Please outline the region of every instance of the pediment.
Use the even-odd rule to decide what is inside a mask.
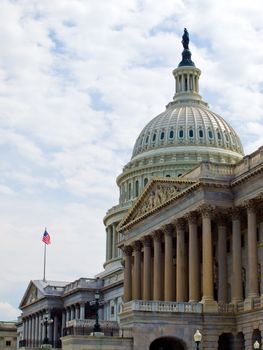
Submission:
[[[159,210],[163,207],[170,204],[173,201],[181,197],[186,193],[192,190],[197,186],[198,182],[190,180],[181,180],[164,179],[158,178],[160,179],[154,179],[150,182],[120,223],[117,229],[120,231],[124,229],[146,217]]]
[[[22,308],[29,305],[34,303],[39,299],[43,297],[43,295],[34,283],[35,282],[31,281],[28,286],[26,291],[20,304],[20,308]]]

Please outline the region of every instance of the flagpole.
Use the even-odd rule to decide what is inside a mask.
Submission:
[[[45,274],[46,272],[46,245],[44,242],[44,269],[43,278],[43,282],[46,282]]]
[[[46,282],[46,244],[44,241],[44,267],[43,278],[43,282]],[[45,233],[46,231],[46,226],[45,228]]]

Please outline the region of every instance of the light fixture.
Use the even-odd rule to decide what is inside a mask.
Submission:
[[[260,347],[260,343],[256,340],[253,345],[254,350],[255,349],[259,349]]]
[[[199,330],[196,330],[196,331],[194,335],[194,340],[196,344],[196,349],[199,350],[199,345],[202,339],[202,335]]]

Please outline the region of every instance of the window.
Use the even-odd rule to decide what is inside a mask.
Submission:
[[[144,186],[146,186],[148,182],[148,178],[145,178],[144,181]]]
[[[6,346],[11,346],[11,341],[6,341]]]
[[[166,176],[167,177],[171,177],[168,173]]]
[[[218,140],[221,140],[221,133],[219,131],[217,134]]]
[[[174,131],[172,129],[169,134],[169,138],[172,139],[173,139],[174,135]]]
[[[162,131],[160,135],[160,140],[163,140],[165,135],[164,131]]]
[[[139,194],[139,182],[140,181],[136,180],[135,185],[135,196],[137,197]]]
[[[203,130],[201,128],[199,131],[199,137],[202,138],[203,138]]]
[[[155,142],[156,138],[156,133],[154,133],[152,139],[153,142]]]
[[[179,133],[179,138],[183,138],[184,134],[183,130],[180,130]]]
[[[145,142],[145,144],[148,144],[149,138],[149,136],[147,136]]]
[[[229,138],[227,134],[225,132],[225,137],[227,142],[229,142]]]
[[[111,306],[111,315],[114,315],[115,314],[115,310],[114,306]]]
[[[190,129],[189,132],[189,137],[192,138],[194,137],[193,129]]]
[[[208,134],[209,139],[212,139],[213,138],[213,134],[211,130],[210,131],[209,129]]]
[[[131,183],[129,183],[128,188],[128,199],[131,199]]]

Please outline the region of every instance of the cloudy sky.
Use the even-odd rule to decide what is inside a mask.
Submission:
[[[174,81],[171,73],[180,61],[182,49],[181,38],[184,26],[189,28],[193,60],[202,71],[200,91],[212,110],[222,115],[239,133],[247,154],[263,145],[263,0],[254,0],[253,4],[246,0],[57,0],[0,0],[0,209],[0,320],[12,320],[19,314],[18,305],[30,280],[43,278],[43,244],[41,240],[45,225],[51,234],[52,245],[48,247],[47,279],[69,281],[82,277],[91,277],[102,270],[105,253],[105,233],[102,220],[108,208],[118,203],[118,194],[115,179],[131,156],[132,148],[137,136],[146,123],[163,110],[174,94]]]

